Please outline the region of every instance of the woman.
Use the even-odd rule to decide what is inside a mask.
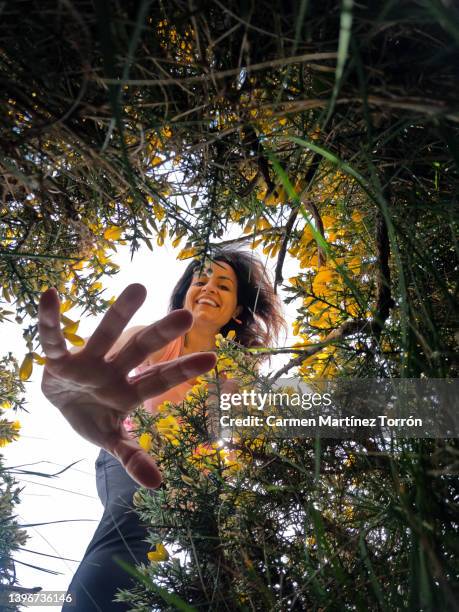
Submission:
[[[225,248],[216,252],[203,265],[195,259],[188,267],[172,292],[169,315],[152,325],[122,330],[146,298],[145,287],[137,284],[128,286],[110,308],[93,334],[81,350],[68,352],[60,327],[59,302],[56,290],[50,289],[42,295],[39,308],[39,335],[47,359],[42,384],[43,393],[60,411],[78,433],[101,448],[96,464],[97,491],[104,506],[104,514],[68,590],[76,598],[76,605],[65,605],[63,609],[81,612],[128,610],[128,605],[111,602],[117,589],[132,587],[131,577],[115,562],[114,555],[131,564],[145,562],[149,546],[144,540],[147,532],[132,509],[132,497],[139,485],[154,489],[161,485],[161,476],[154,461],[128,432],[126,418],[142,401],[147,410],[154,411],[157,405],[167,399],[177,402],[182,400],[196,376],[210,370],[215,364],[215,334],[225,334],[232,329],[236,332],[236,340],[246,346],[265,346],[274,342],[283,323],[279,301],[260,262],[251,254]],[[128,375],[137,366],[135,376]]]

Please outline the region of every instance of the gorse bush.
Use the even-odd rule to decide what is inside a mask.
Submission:
[[[438,0],[391,2],[251,3],[121,2],[8,2],[0,28],[1,113],[0,141],[3,196],[0,211],[0,321],[13,315],[24,330],[25,351],[18,378],[27,381],[34,363],[43,364],[35,322],[39,294],[54,285],[63,297],[62,324],[68,342],[82,344],[71,309],[78,306],[91,315],[105,310],[114,299],[104,295],[103,278],[118,271],[110,256],[119,244],[129,244],[134,253],[144,242],[153,252],[169,241],[182,259],[207,256],[216,245],[228,243],[227,230],[239,227],[241,237],[230,240],[258,250],[274,262],[276,290],[299,308],[293,331],[299,341],[292,347],[266,349],[287,355],[283,374],[296,372],[308,379],[342,377],[453,377],[457,375],[457,252],[458,134],[457,77],[459,17],[456,7]],[[132,605],[174,606],[167,592],[198,608],[231,609],[455,609],[457,571],[453,555],[457,485],[454,466],[455,441],[410,440],[388,448],[380,439],[357,445],[305,440],[267,443],[229,479],[219,478],[228,465],[215,463],[210,476],[180,471],[195,434],[184,430],[173,445],[164,424],[165,447],[160,450],[166,490],[146,500],[145,516],[155,531],[162,503],[168,519],[176,512],[164,542],[183,547],[188,565],[174,558],[147,567],[147,575],[164,590],[151,592],[143,582]],[[20,389],[1,377],[2,390],[11,405],[22,403]],[[234,505],[232,494],[240,488],[247,496]],[[179,510],[185,494],[194,510]],[[296,272],[286,279],[286,261]],[[186,537],[180,530],[180,521],[191,530]],[[172,486],[177,504],[168,497]]]
[[[137,416],[141,444],[158,458],[165,480],[159,491],[139,490],[134,496],[134,505],[147,525],[152,549],[144,563],[132,572],[140,579],[138,588],[118,594],[119,600],[129,602],[132,610],[307,610],[338,609],[355,610],[455,609],[454,579],[457,567],[453,534],[457,517],[453,504],[457,489],[447,467],[453,460],[453,447],[433,440],[387,440],[375,438],[356,441],[296,439],[282,439],[263,429],[256,437],[247,433],[223,441],[216,438],[213,395],[204,376],[179,405],[163,404],[155,418],[140,410]],[[219,370],[237,375],[240,381],[249,380],[243,349],[227,341],[220,350]]]

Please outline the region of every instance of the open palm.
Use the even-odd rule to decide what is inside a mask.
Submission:
[[[127,287],[109,309],[83,349],[74,355],[67,349],[65,339],[60,328],[60,304],[56,289],[50,289],[41,295],[38,326],[40,339],[46,358],[42,382],[42,392],[61,412],[71,425],[81,436],[106,450],[118,459],[131,477],[144,487],[155,488],[161,484],[160,473],[153,459],[129,435],[123,425],[124,418],[146,399],[161,394],[180,383],[210,370],[215,364],[216,358],[214,353],[197,353],[156,365],[136,376],[129,376],[129,372],[145,360],[149,354],[160,349],[175,338],[184,334],[192,326],[193,318],[188,310],[176,310],[157,322],[141,330],[129,339],[127,343],[109,357],[105,356],[118,339],[129,320],[142,304],[146,296],[146,289],[141,284],[132,284]]]

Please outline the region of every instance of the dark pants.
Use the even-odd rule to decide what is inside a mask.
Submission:
[[[117,459],[102,449],[96,461],[96,482],[98,495],[104,507],[104,512],[101,520],[79,566],[68,588],[68,592],[74,594],[76,605],[63,605],[62,612],[124,612],[130,609],[127,604],[115,603],[111,601],[118,588],[131,588],[134,583],[130,575],[114,561],[113,554],[132,565],[147,561],[147,553],[151,546],[143,540],[147,537],[146,528],[140,522],[132,507],[132,498],[139,485],[129,477]]]

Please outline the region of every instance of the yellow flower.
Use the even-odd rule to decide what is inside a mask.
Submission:
[[[336,274],[335,271],[327,269],[323,269],[318,272],[313,281],[313,290],[316,296],[317,295],[323,294],[325,290],[329,287],[329,284],[333,281]]]
[[[159,433],[166,438],[173,444],[176,445],[179,443],[177,439],[177,435],[180,431],[180,427],[178,422],[176,418],[169,414],[168,416],[158,420],[156,423],[156,427]]]
[[[152,434],[147,432],[143,432],[139,437],[138,441],[141,448],[147,452],[151,450],[152,446]]]
[[[71,334],[75,334],[77,332],[79,325],[79,321],[73,321],[65,316],[65,320],[64,331]]]
[[[218,357],[217,362],[218,367],[222,370],[231,369],[236,369],[237,365],[234,361],[234,360],[228,357],[227,357],[222,356]]]
[[[323,302],[319,300],[316,301],[308,305],[308,310],[310,314],[316,315],[320,313],[325,309],[327,308],[327,305]]]
[[[360,271],[361,261],[362,260],[358,257],[354,257],[348,261],[348,267],[352,270],[357,273]]]
[[[13,441],[17,440],[19,436],[19,430],[21,426],[19,421],[10,422],[3,420],[1,424],[7,424],[12,432],[8,434],[8,438],[0,438],[0,448],[5,446]]]
[[[85,260],[83,259],[71,265],[71,267],[72,271],[77,270],[81,270],[83,269],[85,264]]]
[[[166,412],[170,411],[172,404],[173,403],[167,400],[166,400],[157,407],[157,412],[159,413]]]
[[[167,230],[166,227],[164,227],[158,232],[157,241],[158,246],[163,246],[166,235]]]
[[[229,473],[234,473],[239,471],[244,467],[239,460],[240,453],[234,451],[230,451],[225,454],[224,458],[225,464],[225,471]]]
[[[346,311],[353,317],[357,317],[359,314],[360,310],[359,306],[356,302],[352,302],[347,305],[346,306]]]
[[[254,250],[262,241],[264,239],[260,238],[250,243],[250,249]]]
[[[243,233],[244,235],[249,234],[253,231],[254,227],[254,225],[253,221],[249,221],[245,227],[244,226]]]
[[[265,188],[262,189],[257,191],[256,198],[259,200],[265,200],[267,192],[267,189]]]
[[[73,307],[73,302],[69,300],[65,300],[67,301],[62,302],[60,306],[60,312],[63,313],[69,310]]]
[[[155,217],[159,220],[157,221],[162,221],[165,215],[165,210],[163,206],[156,202],[151,198],[147,198],[147,200],[151,205],[152,203],[152,207]]]
[[[153,167],[155,167],[163,163],[164,160],[160,157],[155,155],[151,161],[152,168]]]
[[[146,554],[150,562],[157,563],[162,562],[168,560],[169,556],[168,552],[163,544],[159,543],[160,544],[156,544],[154,551],[150,551]]]
[[[352,520],[352,519],[354,516],[354,510],[351,506],[347,505],[346,504],[343,508],[342,513],[342,517],[343,515],[345,519]]]
[[[262,437],[257,437],[246,441],[246,445],[250,450],[254,451],[262,449],[265,446],[266,442],[264,438]]]
[[[33,352],[32,355],[34,361],[40,365],[45,365],[46,361],[46,358],[37,354],[36,352]]]
[[[25,357],[20,367],[19,372],[19,377],[21,381],[25,381],[29,379],[32,373],[33,369],[33,360],[32,353],[28,353]]]
[[[77,346],[84,346],[85,344],[85,340],[79,336],[75,334],[68,332],[65,327],[63,330],[63,334],[64,336],[72,345]]]
[[[105,230],[103,235],[104,239],[109,240],[118,240],[121,236],[123,230],[119,227],[115,226],[111,226]]]
[[[327,229],[334,226],[336,222],[336,220],[333,216],[329,215],[326,215],[322,216],[322,222],[325,229]]]
[[[310,225],[304,227],[300,240],[300,242],[304,245],[308,245],[314,237],[313,231]]]
[[[260,230],[266,229],[270,229],[272,227],[268,220],[266,218],[262,217],[258,219],[256,223],[256,228]]]
[[[193,257],[197,254],[197,249],[194,247],[189,247],[191,248],[186,248],[181,250],[177,257],[177,258],[181,260],[186,259]]]
[[[352,467],[356,462],[356,457],[353,453],[349,453],[348,457],[344,461],[344,465],[347,467]]]
[[[313,536],[308,536],[306,539],[306,544],[308,548],[312,548],[316,543],[316,538]]]

